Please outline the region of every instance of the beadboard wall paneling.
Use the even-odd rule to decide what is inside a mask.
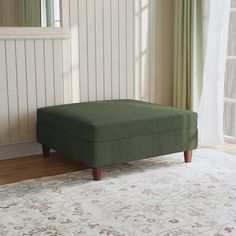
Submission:
[[[55,40],[40,40],[1,40],[0,43],[0,123],[0,144],[5,144],[29,141],[35,141],[36,108],[64,103],[63,94],[63,69],[62,62],[63,58],[62,49],[62,41],[57,39]]]
[[[40,107],[66,103],[91,101],[107,99],[135,99],[160,103],[170,105],[172,100],[172,81],[173,9],[173,0],[71,0],[67,10],[69,17],[65,23],[70,29],[72,37],[68,40],[35,39],[0,40],[0,145],[35,141],[36,110]]]

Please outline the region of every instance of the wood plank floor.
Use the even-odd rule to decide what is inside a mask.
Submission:
[[[13,159],[3,160],[0,161],[0,185],[17,182],[23,180],[43,177],[62,174],[85,169],[86,167],[77,161],[73,160],[70,158],[57,153],[52,153],[49,158],[46,158],[41,155],[26,157],[17,158]],[[234,155],[236,155],[236,144],[227,143],[222,146],[213,146],[200,144],[198,148],[211,148],[216,150]]]
[[[62,174],[85,169],[86,167],[77,161],[73,160],[72,159],[57,153],[50,153],[50,157],[46,158],[41,155],[17,158],[13,159],[3,160],[0,161],[0,185],[17,182],[23,180],[43,177]]]

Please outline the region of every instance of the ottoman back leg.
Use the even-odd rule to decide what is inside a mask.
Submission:
[[[44,157],[49,157],[50,153],[50,148],[45,145],[42,145],[42,149]]]

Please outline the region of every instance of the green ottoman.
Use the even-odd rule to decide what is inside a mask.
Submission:
[[[37,141],[42,144],[44,156],[48,156],[51,148],[63,153],[79,161],[92,168],[95,181],[101,179],[101,167],[151,157],[184,151],[185,161],[191,163],[192,155],[192,150],[196,148],[198,140],[197,121],[197,114],[193,112],[134,100],[114,100],[108,101],[90,102],[56,106],[38,109],[37,114]]]

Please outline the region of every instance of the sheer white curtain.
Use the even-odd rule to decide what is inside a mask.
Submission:
[[[201,142],[212,144],[221,144],[224,142],[223,135],[223,105],[224,81],[226,60],[227,44],[229,20],[230,8],[230,0],[211,0],[209,7],[209,18],[207,30],[206,41],[205,63],[204,67],[203,84],[203,89],[200,102],[199,111],[199,138]]]

